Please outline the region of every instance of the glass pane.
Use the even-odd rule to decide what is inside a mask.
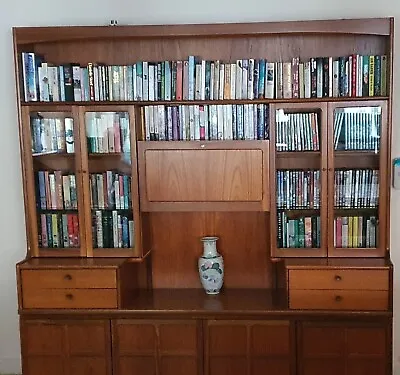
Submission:
[[[76,180],[74,131],[74,121],[70,113],[36,112],[30,114],[30,119],[32,146],[32,153],[35,181],[36,202],[38,219],[38,242],[39,248],[66,249],[80,247],[78,205],[78,194]]]
[[[276,151],[320,151],[320,123],[318,113],[314,112],[306,112],[288,113],[281,109],[276,111]]]
[[[278,248],[319,248],[321,239],[320,200],[321,202],[320,191],[321,180],[319,170],[278,170],[276,183],[277,189],[277,226],[278,230],[277,241]]]
[[[129,115],[125,112],[87,112],[86,117],[86,127],[87,147],[89,155],[89,183],[91,202],[92,234],[93,248],[134,248],[134,231],[131,186],[131,152]]]
[[[352,107],[350,108],[339,108],[335,110],[334,119],[334,146],[335,150],[365,150],[379,152],[380,144],[381,114],[381,107]]]
[[[381,123],[381,107],[352,107],[350,108],[339,108],[334,111],[334,155],[335,171],[334,180],[335,186],[334,207],[335,211],[334,228],[334,246],[338,248],[378,248],[379,198],[379,158]]]

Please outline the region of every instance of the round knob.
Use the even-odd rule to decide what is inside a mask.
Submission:
[[[68,293],[67,295],[66,293],[66,297],[68,300],[72,300],[73,299],[73,295]]]
[[[70,274],[66,274],[64,277],[65,280],[72,280],[72,276]]]
[[[340,275],[335,275],[335,277],[334,277],[336,281],[341,281],[342,279]]]
[[[335,297],[335,301],[338,302],[342,301],[342,297],[338,295],[336,296]]]

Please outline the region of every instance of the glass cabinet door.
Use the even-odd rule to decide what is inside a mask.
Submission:
[[[324,230],[325,216],[324,194],[326,173],[326,154],[325,150],[326,140],[321,139],[326,122],[325,103],[319,105],[311,104],[292,104],[285,107],[275,108],[275,129],[273,139],[275,146],[275,164],[276,172],[274,178],[276,197],[272,210],[276,210],[276,223],[273,231],[276,235],[276,246],[273,250],[273,256],[319,256],[326,255]]]
[[[86,139],[87,161],[87,172],[86,177],[87,195],[90,200],[90,209],[91,231],[88,235],[94,256],[133,256],[135,247],[135,219],[132,188],[137,181],[132,181],[131,125],[131,114],[127,111],[95,110],[97,111],[86,111],[84,115],[84,122]]]
[[[330,250],[331,255],[342,256],[377,256],[382,251],[382,236],[380,228],[382,228],[383,203],[380,198],[381,180],[381,171],[386,163],[386,152],[381,142],[382,134],[386,121],[386,105],[356,105],[348,106],[343,104],[334,106],[332,114],[332,141],[331,161],[333,165],[330,178],[333,190],[331,196],[331,208],[332,212],[330,225],[331,229]]]
[[[76,155],[80,151],[76,146],[76,122],[71,110],[54,112],[31,110],[25,108],[25,118],[29,123],[29,136],[25,138],[31,141],[29,152],[25,156],[28,168],[26,172],[28,176],[26,183],[31,187],[32,196],[27,199],[35,202],[30,205],[30,214],[34,220],[30,222],[34,224],[31,229],[31,249],[34,256],[57,256],[84,255],[81,251],[82,242],[80,228],[81,221],[80,210],[82,203],[81,199],[79,167]]]

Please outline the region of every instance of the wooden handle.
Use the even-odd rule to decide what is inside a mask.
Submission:
[[[66,295],[66,299],[71,300],[73,299],[73,295],[69,293],[67,294]]]
[[[336,281],[341,281],[342,279],[343,278],[339,275],[335,275],[335,277],[334,277]]]
[[[66,274],[64,277],[65,280],[72,280],[72,276],[70,274]]]

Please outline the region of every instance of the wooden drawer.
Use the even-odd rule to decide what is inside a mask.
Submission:
[[[388,310],[388,291],[379,291],[333,290],[309,290],[289,290],[289,308],[294,309],[317,309],[340,310]]]
[[[117,308],[117,289],[51,289],[29,288],[22,291],[23,301],[23,308],[47,308],[51,309],[64,308],[76,309],[95,308]]]
[[[98,289],[117,288],[117,284],[116,269],[68,269],[28,270],[21,270],[22,290],[45,289],[80,288],[85,289],[91,288]]]
[[[319,289],[362,290],[382,290],[387,291],[389,288],[389,271],[384,269],[376,270],[354,269],[295,269],[293,270],[289,270],[289,290],[298,289],[302,290],[309,289]]]

